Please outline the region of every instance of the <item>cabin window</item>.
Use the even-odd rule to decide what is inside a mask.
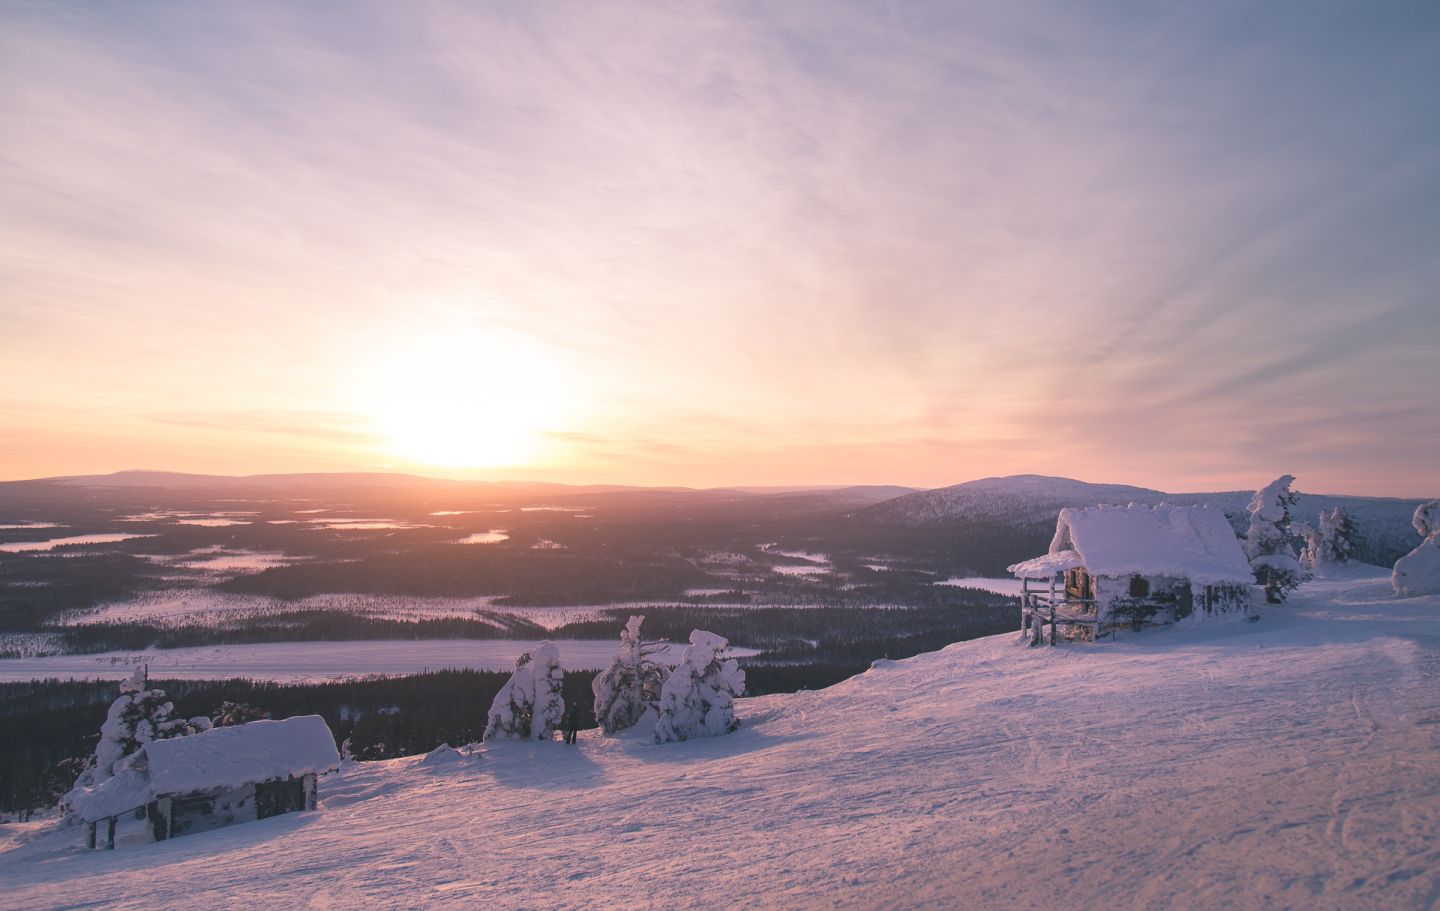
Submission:
[[[1093,587],[1091,578],[1085,570],[1081,568],[1067,571],[1065,575],[1066,583],[1066,596],[1072,600],[1088,600],[1093,598]]]
[[[1150,584],[1148,579],[1137,575],[1131,577],[1129,588],[1129,595],[1133,597],[1141,598],[1150,596]]]
[[[256,784],[256,817],[262,819],[289,812],[304,810],[306,805],[305,791],[303,778],[285,780],[274,780]]]

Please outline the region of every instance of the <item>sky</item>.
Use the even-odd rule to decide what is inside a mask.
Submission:
[[[1303,491],[1440,496],[1440,7],[1428,2],[1065,3],[7,3],[0,6],[0,479],[144,468],[215,473],[394,470],[453,477],[682,485],[894,483],[930,488],[998,474],[1041,473],[1178,490],[1249,489],[1289,472]]]

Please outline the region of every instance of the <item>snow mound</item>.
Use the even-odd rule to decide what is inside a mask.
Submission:
[[[439,746],[425,755],[419,764],[422,768],[442,768],[452,766],[464,760],[466,756],[447,743]]]

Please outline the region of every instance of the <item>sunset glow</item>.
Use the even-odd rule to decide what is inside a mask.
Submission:
[[[1313,488],[1396,495],[1433,490],[1440,421],[1430,377],[1440,340],[1440,92],[1433,12],[1419,5],[1385,18],[1355,7],[1178,8],[1149,18],[1062,3],[1035,8],[844,4],[355,6],[340,29],[323,5],[9,5],[0,15],[0,440],[0,477],[19,478],[140,468],[222,472],[443,469],[469,477],[693,485],[875,482],[935,486],[988,475],[1034,472],[1184,489],[1246,488],[1287,470]]]
[[[505,332],[481,333],[451,326],[452,332],[431,328],[417,330],[388,349],[377,351],[356,398],[356,410],[373,418],[386,453],[413,465],[452,468],[488,468],[523,465],[543,454],[546,432],[559,429],[576,404],[577,392],[564,366],[552,355],[524,336]]]

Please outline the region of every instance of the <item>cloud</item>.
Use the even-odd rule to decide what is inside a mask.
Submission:
[[[812,470],[816,440],[846,455],[829,462],[849,480],[941,482],[1038,466],[1079,474],[1121,465],[1139,482],[1175,486],[1225,463],[1236,476],[1281,470],[1245,447],[1275,416],[1311,409],[1329,388],[1366,389],[1413,409],[1426,367],[1395,349],[1436,340],[1433,200],[1440,185],[1437,33],[1406,11],[1388,23],[1362,11],[1310,10],[1303,24],[1278,11],[1216,5],[1137,17],[1069,5],[814,4],[449,6],[372,4],[346,9],[263,3],[121,10],[84,3],[0,11],[1,227],[0,376],[52,405],[190,415],[365,414],[352,395],[356,376],[391,357],[409,327],[491,327],[532,338],[585,380],[586,411],[569,426],[572,470],[624,471],[622,452],[643,453],[647,480],[668,481],[667,470],[738,483]],[[1356,479],[1388,472],[1383,452],[1357,462],[1337,437],[1332,459],[1354,461]],[[286,420],[249,424],[261,453],[274,426],[307,429]],[[339,417],[317,433],[367,446]],[[1355,423],[1392,437],[1415,424]],[[1406,485],[1435,477],[1407,468]]]

